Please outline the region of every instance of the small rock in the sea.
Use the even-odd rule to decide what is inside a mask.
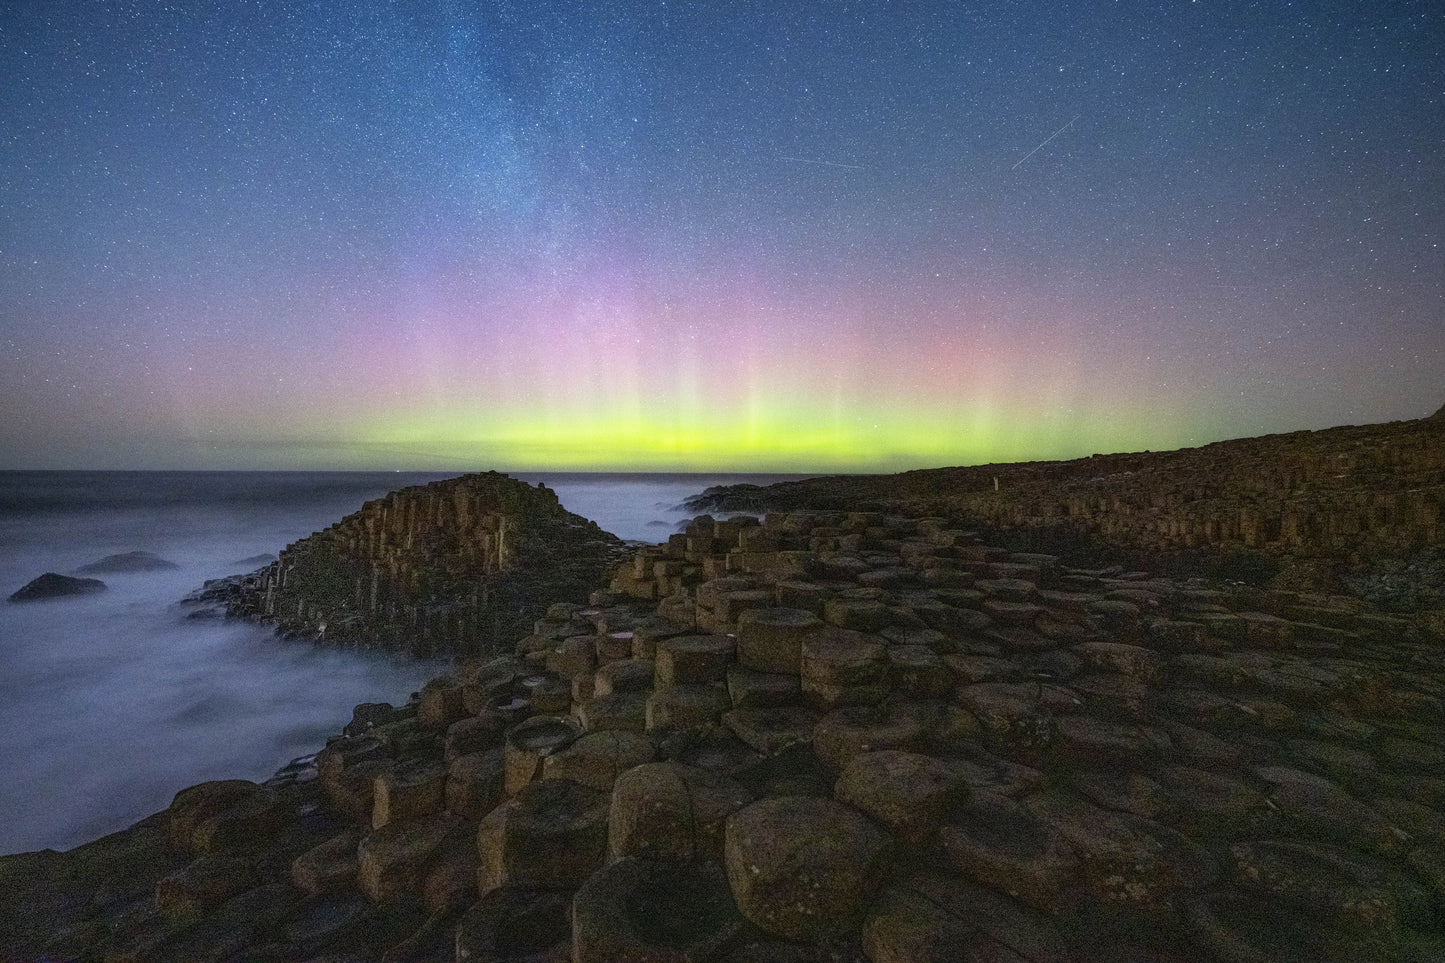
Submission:
[[[149,552],[141,551],[133,551],[109,555],[99,560],[80,567],[75,571],[85,573],[124,573],[175,569],[179,566],[168,560]]]
[[[103,580],[71,577],[51,572],[41,575],[10,595],[8,601],[13,602],[23,602],[78,595],[88,594],[104,590],[106,586]]]

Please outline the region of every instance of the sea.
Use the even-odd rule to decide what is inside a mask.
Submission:
[[[0,471],[0,854],[70,848],[128,826],[169,804],[176,791],[207,779],[265,779],[290,761],[317,751],[350,720],[353,706],[363,702],[403,703],[423,682],[446,670],[447,664],[282,640],[265,627],[238,621],[192,618],[181,600],[208,580],[256,569],[287,545],[323,528],[391,490],[449,477],[457,473]],[[513,477],[553,488],[564,506],[622,538],[647,543],[662,542],[689,518],[682,501],[714,484],[764,483],[803,476],[514,473]],[[173,569],[98,574],[108,588],[95,594],[19,603],[3,599],[46,571],[67,574],[109,555],[146,551],[175,564]]]

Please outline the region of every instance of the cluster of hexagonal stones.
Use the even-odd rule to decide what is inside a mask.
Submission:
[[[664,546],[639,551],[586,606],[556,604],[510,657],[466,665],[427,686],[405,710],[359,707],[355,723],[317,757],[326,806],[355,824],[293,859],[292,884],[319,901],[358,891],[373,904],[421,898],[428,920],[397,955],[445,941],[457,960],[979,960],[1421,960],[1445,958],[1445,683],[1439,642],[1410,620],[1373,614],[1351,599],[1173,582],[1131,572],[1067,569],[1050,556],[1010,554],[933,520],[795,513],[758,519],[698,520]],[[171,818],[181,836],[267,828],[268,813],[253,791],[216,801],[177,800]]]

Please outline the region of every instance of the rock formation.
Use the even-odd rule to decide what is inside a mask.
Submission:
[[[493,649],[497,639],[509,639],[525,629],[552,600],[584,599],[623,544],[591,522],[563,509],[552,491],[495,473],[475,474],[391,492],[323,531],[288,546],[274,563],[244,578],[211,582],[207,596],[225,601],[228,614],[274,623],[280,631],[329,643],[408,648],[419,655],[443,652],[472,655]]]
[[[110,555],[76,569],[77,572],[91,574],[140,572],[145,571],[170,570],[178,568],[176,564],[149,552],[141,551],[133,551],[124,553]]]
[[[79,578],[52,573],[45,573],[31,581],[8,597],[8,602],[25,602],[88,594],[105,590],[106,584],[99,579]]]
[[[40,853],[0,859],[0,955],[118,960],[342,960],[981,961],[1426,961],[1445,957],[1445,639],[1424,619],[1379,615],[1357,599],[1159,579],[1143,572],[1068,567],[1052,556],[1012,553],[934,519],[861,512],[798,512],[755,519],[698,519],[664,545],[636,551],[585,604],[556,603],[499,659],[464,661],[402,708],[361,705],[345,733],[266,783],[211,782],[180,792],[169,809],[130,830],[64,854]]]
[[[1417,421],[1306,431],[1221,442],[1192,449],[1092,456],[1085,459],[923,470],[885,476],[848,476],[712,490],[688,504],[698,511],[751,511],[872,507],[915,517],[942,516],[993,529],[1061,527],[1159,556],[1190,550],[1217,553],[1245,550],[1271,558],[1324,565],[1347,571],[1445,543],[1445,420],[1438,416]]]

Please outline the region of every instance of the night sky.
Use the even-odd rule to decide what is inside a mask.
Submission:
[[[0,5],[0,468],[243,468],[884,470],[1190,446],[1230,437],[1427,416],[1445,402],[1445,23],[1432,2],[596,2],[93,2],[14,0]]]

